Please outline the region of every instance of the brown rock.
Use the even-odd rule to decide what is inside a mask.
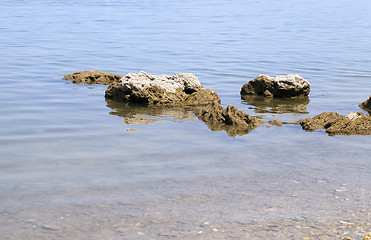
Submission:
[[[304,130],[311,131],[322,129],[324,129],[327,125],[332,123],[336,121],[340,116],[338,113],[332,112],[324,112],[312,118],[306,118],[302,120],[299,121],[300,124]]]
[[[111,73],[103,72],[96,70],[90,71],[92,70],[87,70],[89,71],[77,72],[67,75],[66,75],[62,78],[66,80],[70,80],[74,83],[98,84],[107,85],[113,82],[119,81],[122,77],[122,76],[115,74]]]
[[[282,122],[279,120],[271,120],[268,122],[272,125],[279,126],[279,127],[283,126],[283,122]]]
[[[298,75],[293,75],[270,77],[266,75],[260,75],[242,86],[240,94],[243,95],[261,95],[267,97],[292,98],[290,97],[306,96],[310,93],[310,85],[308,81]]]
[[[251,116],[244,112],[239,110],[234,106],[230,105],[224,108],[219,104],[211,104],[206,107],[198,112],[196,112],[196,116],[207,124],[211,130],[216,131],[221,131],[223,130],[227,132],[229,136],[244,135],[248,133],[259,125],[264,122],[255,117]]]
[[[311,131],[321,129],[325,129],[328,134],[331,135],[341,134],[348,135],[371,135],[371,115],[366,115],[360,112],[355,113],[351,113],[345,116],[339,115],[338,113],[330,112],[326,112],[318,115],[312,118],[308,118],[298,121],[304,130]]]
[[[371,97],[370,95],[369,99],[368,99],[360,104],[359,107],[369,112],[370,114],[371,112]]]

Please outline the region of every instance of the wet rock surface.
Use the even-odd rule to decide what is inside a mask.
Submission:
[[[211,89],[205,89],[201,84],[196,76],[190,73],[186,73],[176,74],[172,76],[162,75],[159,76],[150,74],[145,72],[141,72],[137,74],[131,73],[125,76],[118,81],[110,84],[107,89],[105,94],[106,98],[124,102],[145,104],[152,105],[161,105],[174,106],[178,105],[191,106],[205,105],[213,103],[220,103],[220,97]]]
[[[371,112],[371,95],[368,99],[360,104],[359,107],[369,112],[370,114]]]
[[[62,78],[66,80],[70,80],[74,83],[98,84],[107,85],[113,82],[119,81],[122,77],[121,75],[106,72],[102,72],[97,70],[86,70],[88,71],[77,72],[67,75],[66,75]]]
[[[284,98],[289,98],[301,96],[308,96],[310,89],[310,85],[308,81],[298,75],[280,75],[275,77],[271,77],[266,75],[260,75],[242,86],[240,94],[243,95],[259,95],[267,97]]]
[[[235,106],[230,105],[225,108],[218,104],[213,104],[208,106],[197,112],[196,111],[196,116],[201,120],[205,122],[212,131],[226,131],[230,137],[231,136],[244,135],[248,133],[259,125],[263,123],[263,121],[254,116],[250,116],[246,113],[238,110]]]
[[[279,120],[271,120],[268,122],[272,125],[281,127],[282,125],[283,127],[283,122]]]
[[[322,129],[325,129],[328,134],[331,135],[341,134],[348,135],[371,135],[371,115],[366,115],[360,112],[354,113],[350,113],[345,116],[341,115],[335,112],[325,112],[311,118],[307,118],[299,121],[300,124],[304,130],[311,131]]]

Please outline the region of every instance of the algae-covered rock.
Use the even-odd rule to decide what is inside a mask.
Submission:
[[[220,103],[220,98],[213,90],[204,88],[201,84],[196,76],[190,73],[176,74],[172,76],[162,75],[159,76],[150,74],[145,72],[141,72],[137,74],[131,73],[125,76],[118,81],[110,84],[107,89],[105,94],[106,98],[131,103],[139,103],[151,105],[165,105],[170,106],[183,105],[190,106],[205,105],[213,103]]]
[[[360,112],[354,113],[349,113],[348,115],[344,116],[334,112],[326,112],[318,115],[312,118],[308,118],[298,121],[304,130],[311,131],[321,129],[325,129],[328,134],[331,135],[341,134],[348,135],[371,135],[371,115],[366,115]]]
[[[324,129],[327,125],[332,123],[336,121],[340,116],[339,113],[335,112],[325,112],[310,118],[306,118],[302,120],[299,121],[300,124],[304,130],[311,131],[322,129]]]
[[[280,75],[275,77],[271,77],[266,75],[260,75],[242,86],[240,94],[243,95],[259,95],[267,97],[289,98],[294,97],[303,96],[307,96],[310,91],[310,85],[308,81],[298,75],[285,75],[287,76]]]
[[[70,80],[74,83],[98,84],[107,85],[113,82],[119,81],[122,77],[123,76],[111,73],[103,72],[96,70],[89,70],[81,72],[77,72],[67,75],[66,75],[62,78],[66,80]]]
[[[282,125],[283,127],[283,122],[279,120],[271,120],[268,122],[272,125],[281,127]]]
[[[369,112],[370,114],[371,112],[371,95],[368,99],[360,104],[359,107]]]
[[[238,110],[235,106],[230,105],[225,108],[218,104],[212,104],[207,106],[198,112],[196,112],[196,116],[207,124],[211,130],[216,131],[221,131],[223,130],[227,132],[229,136],[244,135],[248,133],[259,125],[264,122],[256,117],[250,116],[246,113]]]

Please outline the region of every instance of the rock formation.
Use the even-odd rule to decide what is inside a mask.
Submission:
[[[66,80],[70,80],[74,83],[98,84],[107,85],[113,82],[119,81],[122,77],[122,76],[115,74],[111,73],[103,72],[96,70],[90,71],[92,70],[87,70],[89,71],[77,72],[67,75],[66,75],[62,78]]]
[[[130,73],[121,78],[119,81],[111,83],[108,87],[105,94],[106,98],[131,103],[139,103],[151,105],[158,105],[177,106],[181,105],[188,106],[194,106],[205,105],[213,103],[220,103],[220,97],[211,89],[205,89],[201,84],[196,76],[190,73],[186,73],[176,74],[172,76],[162,75],[159,76],[150,74],[143,71],[137,74]]]
[[[324,112],[312,118],[306,118],[299,121],[300,124],[304,130],[311,131],[321,129],[325,129],[329,135],[343,134],[348,135],[371,135],[371,115],[366,115],[360,112],[354,113],[349,113],[348,115],[344,116],[334,112]]]
[[[359,107],[369,112],[370,114],[371,112],[371,95],[368,99],[360,104]]]
[[[282,125],[283,127],[283,122],[279,120],[271,120],[268,122],[272,125],[281,127]]]
[[[196,116],[201,120],[205,122],[211,130],[216,131],[221,131],[223,130],[227,132],[229,136],[244,135],[248,133],[259,125],[264,122],[256,117],[250,116],[246,113],[238,110],[235,106],[230,105],[224,108],[219,104],[212,104],[207,106],[198,112],[196,112]]]
[[[260,75],[242,86],[240,94],[243,95],[261,95],[267,97],[284,98],[288,98],[302,96],[308,96],[310,89],[310,85],[308,81],[298,75],[287,75],[285,76],[281,75],[274,77],[270,77],[266,75]]]

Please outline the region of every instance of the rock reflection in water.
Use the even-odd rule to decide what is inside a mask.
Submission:
[[[253,108],[256,113],[277,113],[275,114],[291,113],[308,114],[307,109],[307,105],[310,101],[308,97],[288,98],[287,99],[281,98],[270,98],[259,96],[255,96],[245,95],[241,97],[243,103],[254,106]]]
[[[106,98],[107,105],[105,105],[113,110],[110,114],[118,116],[122,118],[125,123],[129,125],[134,124],[149,124],[158,122],[169,121],[180,122],[188,120],[196,119],[191,109],[184,108],[170,107],[154,107],[143,105],[130,104],[107,99]]]

